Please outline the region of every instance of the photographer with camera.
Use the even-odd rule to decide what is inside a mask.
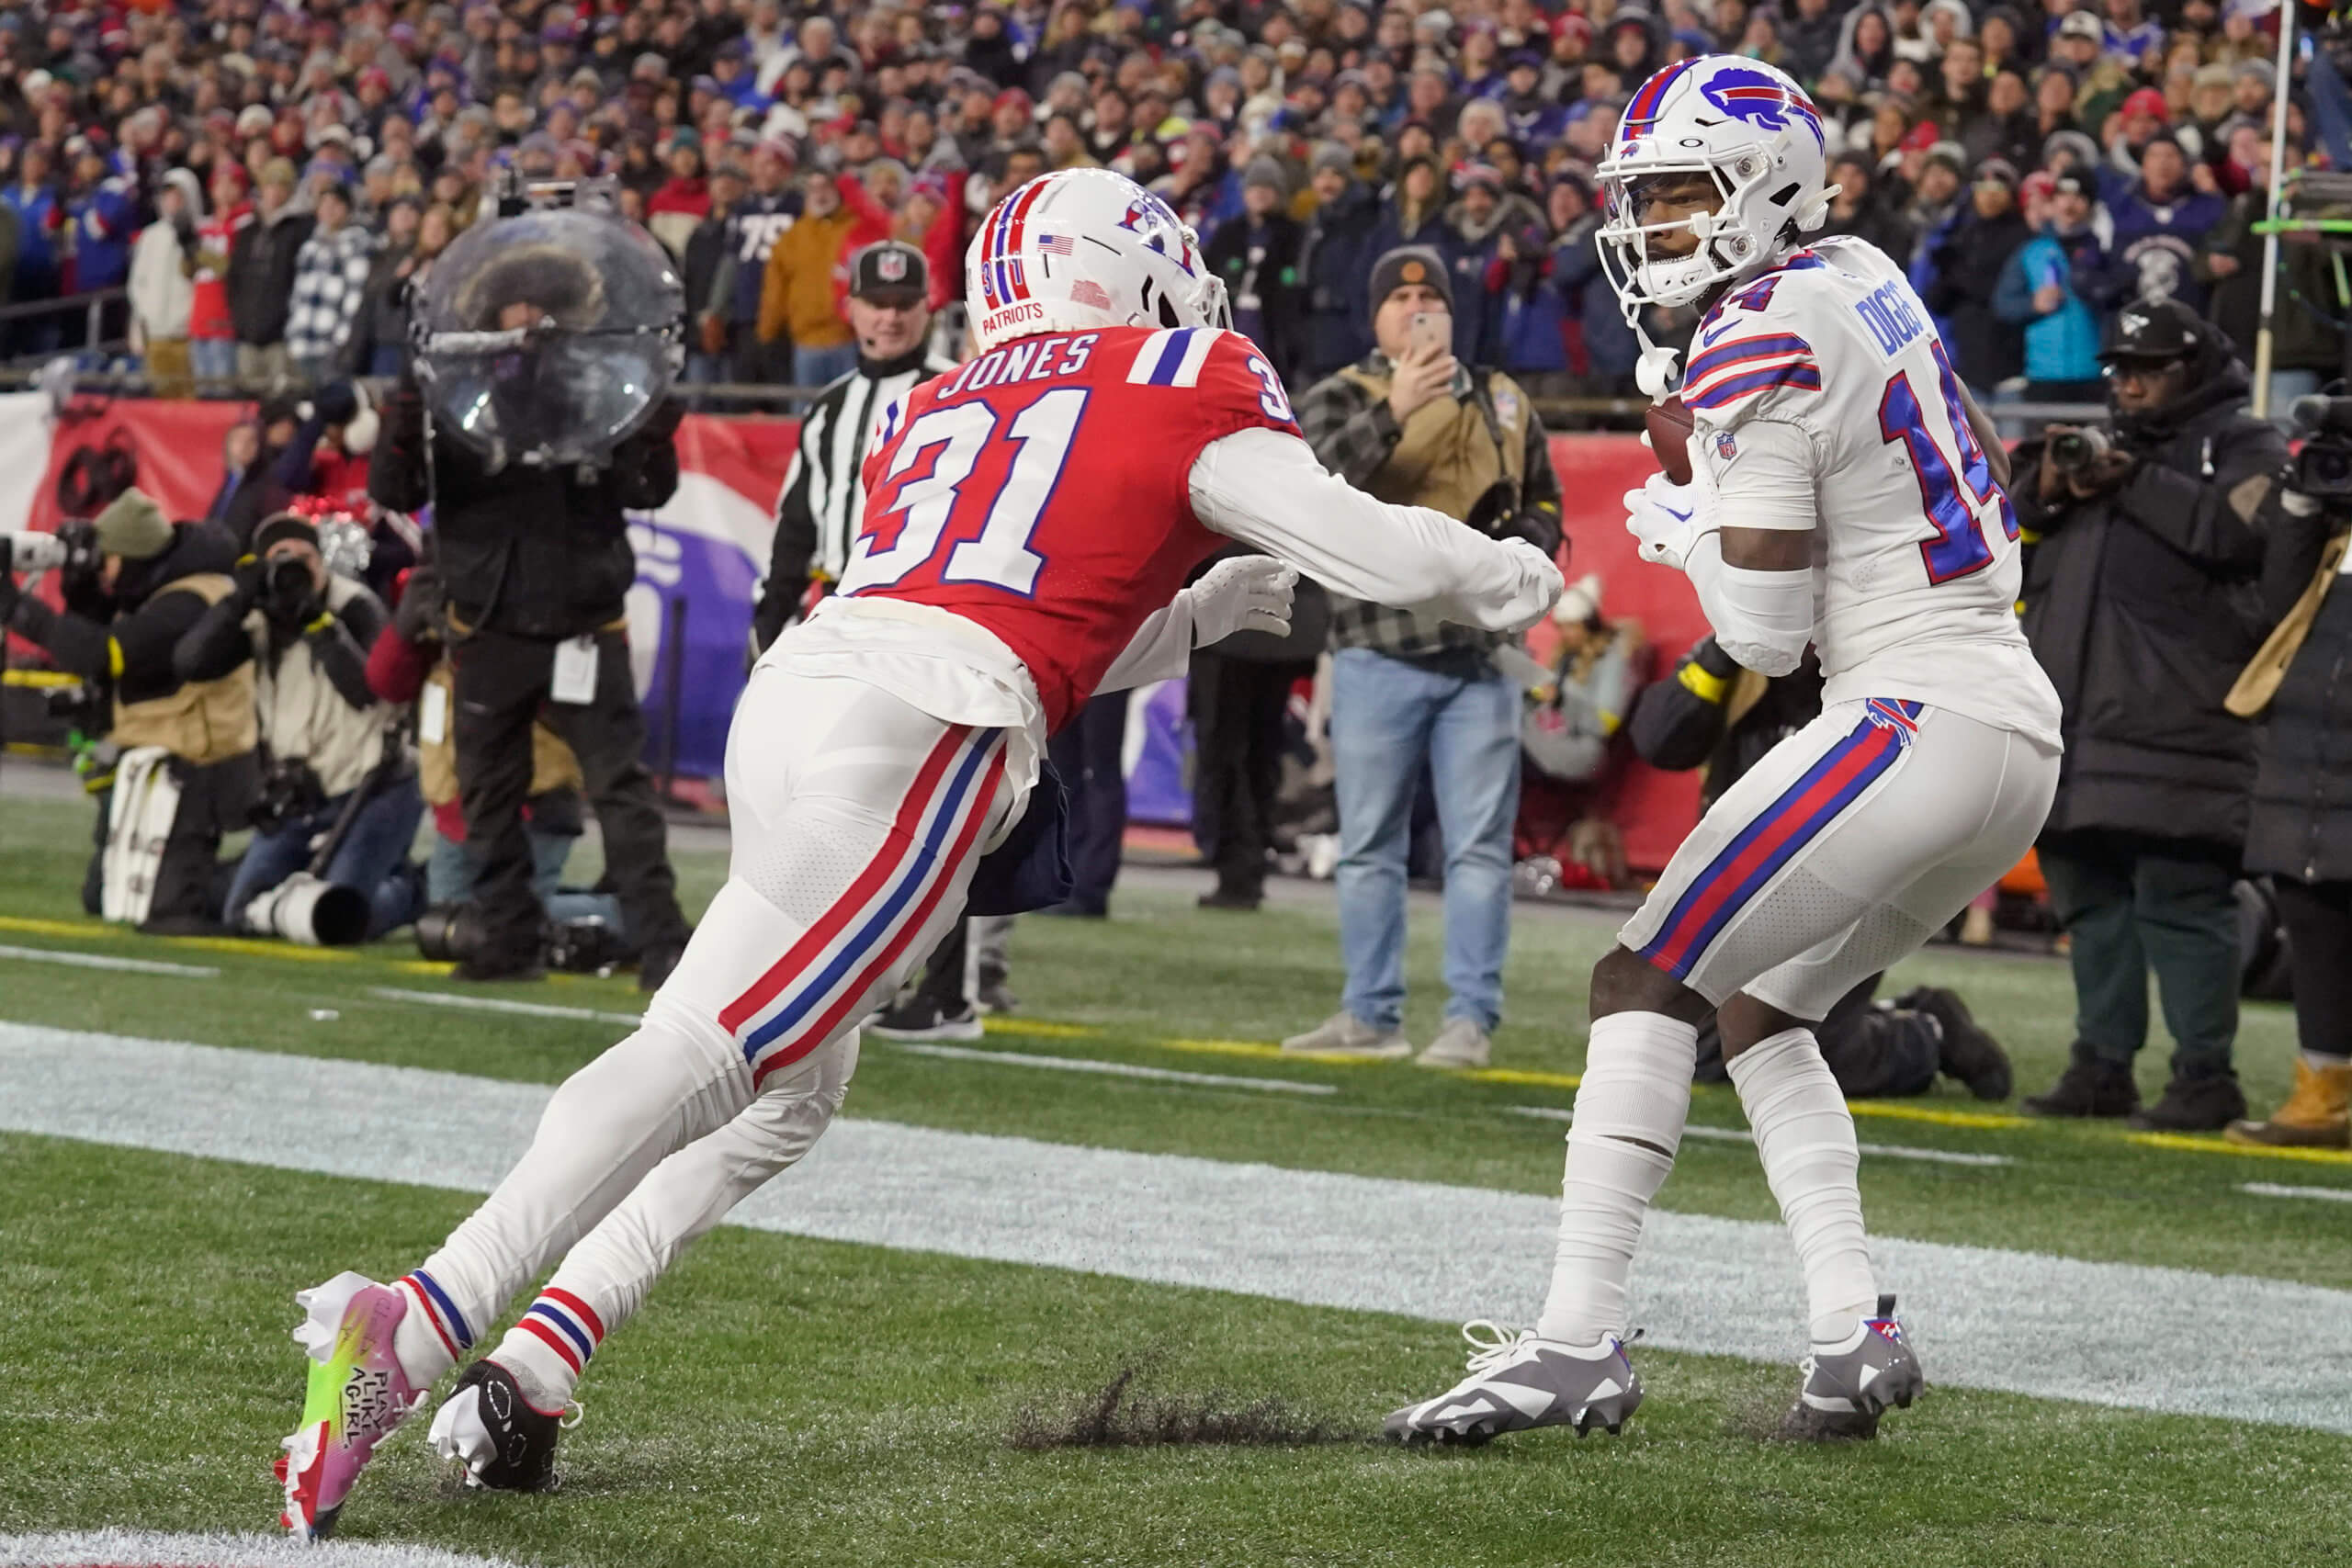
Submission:
[[[1485,1066],[1500,1010],[1512,886],[1512,831],[1519,798],[1521,684],[1492,661],[1507,637],[1420,620],[1402,612],[1332,595],[1332,745],[1341,849],[1337,873],[1345,982],[1341,1010],[1313,1030],[1284,1041],[1284,1050],[1395,1058],[1413,1052],[1401,1031],[1408,854],[1414,799],[1426,767],[1445,840],[1446,1024],[1419,1059],[1429,1066]],[[1434,508],[1490,536],[1521,538],[1552,554],[1561,543],[1560,490],[1543,426],[1523,389],[1504,374],[1473,370],[1455,359],[1453,278],[1435,250],[1406,245],[1379,256],[1369,276],[1374,351],[1309,389],[1298,408],[1302,432],[1327,469],[1384,501]]]
[[[390,617],[380,601],[363,583],[328,570],[314,522],[288,511],[266,518],[254,533],[254,553],[237,563],[234,591],[211,606],[174,649],[174,664],[184,681],[217,680],[250,666],[266,764],[253,820],[256,831],[227,890],[221,921],[229,929],[337,942],[378,937],[414,918],[418,889],[406,855],[424,810],[416,779],[391,729],[394,711],[376,699],[367,682],[367,654]],[[308,914],[282,916],[266,895],[311,864],[315,840],[341,830],[321,875],[327,886],[352,889],[366,899],[365,918],[332,931],[286,923]]]
[[[428,434],[424,400],[413,371],[390,394],[370,464],[369,494],[385,507],[412,513],[430,502],[446,604],[441,616],[455,671],[454,736],[464,818],[481,868],[476,891],[484,943],[456,973],[471,980],[539,978],[544,913],[533,890],[533,856],[523,813],[532,790],[534,724],[543,718],[575,753],[602,831],[605,863],[639,950],[639,987],[653,991],[674,965],[688,938],[652,782],[641,761],[645,734],[628,654],[625,598],[637,575],[626,513],[659,509],[676,490],[680,466],[674,439],[684,407],[667,399],[600,464],[509,460],[440,427]],[[466,293],[484,331],[537,333],[539,323],[601,310],[606,286],[588,262],[551,246],[521,243],[481,263]],[[527,385],[532,362],[560,348],[527,339],[499,363]]]
[[[249,670],[191,680],[175,666],[174,647],[213,606],[232,594],[235,547],[223,530],[208,524],[171,524],[152,499],[134,488],[122,492],[90,523],[64,525],[55,536],[0,536],[0,626],[44,649],[57,668],[112,692],[110,745],[121,752],[121,773],[99,803],[99,850],[84,898],[89,911],[168,935],[213,931],[215,862],[223,833],[242,829],[256,786],[254,684]],[[54,568],[62,577],[62,610],[23,592],[19,575]]]
[[[2231,712],[2259,722],[2258,760],[2245,858],[2248,874],[2271,875],[2278,916],[2287,934],[2299,1047],[2291,1093],[2267,1120],[2233,1122],[2224,1134],[2231,1143],[2265,1147],[2352,1148],[2352,778],[2342,763],[2352,743],[2352,691],[2340,676],[2352,649],[2352,595],[2341,584],[2352,513],[2352,399],[2310,396],[2297,400],[2292,413],[2306,440],[2285,475],[2264,570],[2264,608],[2277,626],[2228,696]]]
[[[2220,332],[2177,300],[2125,306],[2107,351],[2110,429],[2052,427],[2015,451],[2013,495],[2027,542],[2023,629],[2064,703],[2064,764],[2039,850],[2053,908],[2069,937],[2078,1012],[2071,1063],[2052,1090],[2023,1102],[2036,1115],[2131,1118],[2135,1128],[2217,1131],[2245,1111],[2231,1059],[2238,1019],[2239,918],[2234,888],[2254,776],[2255,734],[2223,702],[2261,638],[2266,503],[2287,453],[2280,433],[2245,410],[2248,378]],[[2175,1047],[2170,1081],[2157,1103],[2141,1111],[2132,1066],[2147,1033],[2147,972],[2154,969]]]

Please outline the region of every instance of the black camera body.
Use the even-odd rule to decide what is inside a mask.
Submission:
[[[275,833],[289,822],[315,812],[327,799],[321,781],[307,762],[298,759],[273,758],[263,774],[259,791],[247,817],[251,824],[259,833]]]
[[[2107,433],[2098,427],[2083,427],[2063,432],[2049,438],[2046,449],[2048,459],[2053,470],[2063,475],[2072,475],[2088,469],[2101,455],[2111,449],[2112,444]]]
[[[284,624],[309,620],[315,612],[318,595],[309,562],[298,556],[284,556],[267,563],[261,585],[260,600],[268,615]]]
[[[2323,502],[2352,502],[2352,397],[2330,397],[2315,394],[2297,399],[2290,412],[2297,428],[2305,438],[2293,459],[2287,483],[2288,490]]]

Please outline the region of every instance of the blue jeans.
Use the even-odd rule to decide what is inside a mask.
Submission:
[[[576,840],[572,836],[533,830],[528,833],[534,865],[533,886],[552,922],[562,923],[598,919],[626,939],[626,930],[617,897],[595,892],[561,892],[559,885]],[[427,904],[435,907],[469,900],[479,874],[478,863],[469,853],[464,840],[449,839],[436,832],[426,867]]]
[[[1512,680],[1465,657],[1456,671],[1431,669],[1366,649],[1348,649],[1335,655],[1330,727],[1341,850],[1336,877],[1346,984],[1342,999],[1347,1010],[1372,1027],[1390,1031],[1401,1022],[1405,984],[1407,860],[1416,788],[1424,761],[1430,765],[1446,853],[1444,976],[1450,994],[1444,1015],[1493,1030],[1499,1021],[1512,888],[1512,833],[1520,786],[1520,692]]]
[[[189,349],[192,373],[199,382],[228,382],[235,379],[237,373],[237,344],[234,339],[195,339],[190,341]]]
[[[424,808],[413,774],[387,785],[362,807],[347,836],[325,868],[325,882],[357,889],[368,897],[371,910],[368,935],[370,941],[414,919],[413,883],[404,873],[406,857]],[[332,830],[348,797],[335,796],[307,815],[289,820],[272,832],[255,833],[234,874],[226,901],[224,924],[242,928],[244,910],[257,897],[309,866],[315,839]]]
[[[820,388],[856,368],[858,354],[855,341],[831,347],[817,348],[796,346],[793,353],[793,385],[813,389]]]

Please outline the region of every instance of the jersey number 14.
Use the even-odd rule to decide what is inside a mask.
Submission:
[[[1905,444],[1922,494],[1924,511],[1937,535],[1919,545],[1931,585],[1963,578],[1990,566],[1996,557],[1983,527],[1987,509],[1994,511],[2007,540],[2018,538],[2019,527],[2012,503],[1993,478],[1990,463],[1972,426],[1953,373],[1939,344],[1929,344],[1938,369],[1938,393],[1961,455],[1957,467],[1927,424],[1925,411],[1906,372],[1899,372],[1886,384],[1879,412],[1883,442]]]

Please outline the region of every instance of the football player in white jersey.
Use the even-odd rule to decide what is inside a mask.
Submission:
[[[2003,454],[1959,384],[1924,307],[1889,257],[1851,237],[1804,244],[1830,203],[1819,117],[1796,84],[1769,65],[1713,55],[1669,64],[1635,92],[1600,173],[1610,208],[1600,237],[1629,322],[1653,303],[1702,311],[1679,389],[1692,419],[1690,483],[1657,477],[1625,498],[1644,558],[1686,572],[1723,647],[1750,670],[1783,675],[1815,644],[1826,680],[1823,714],[1724,793],[1592,975],[1589,1056],[1569,1134],[1557,1254],[1546,1303],[1533,1329],[1480,1338],[1463,1382],[1388,1417],[1388,1433],[1406,1441],[1481,1442],[1499,1433],[1551,1424],[1616,1430],[1642,1396],[1625,1352],[1628,1271],[1647,1206],[1670,1168],[1688,1113],[1697,1022],[1715,1010],[1729,1068],[1807,1284],[1810,1348],[1788,1436],[1868,1437],[1885,1407],[1911,1404],[1923,1376],[1871,1269],[1859,1199],[1854,1124],[1810,1029],[1853,983],[1908,954],[2022,856],[2042,824],[2059,775],[2059,705],[2013,616],[2021,568]],[[1672,355],[1645,355],[1645,390],[1663,392]]]

